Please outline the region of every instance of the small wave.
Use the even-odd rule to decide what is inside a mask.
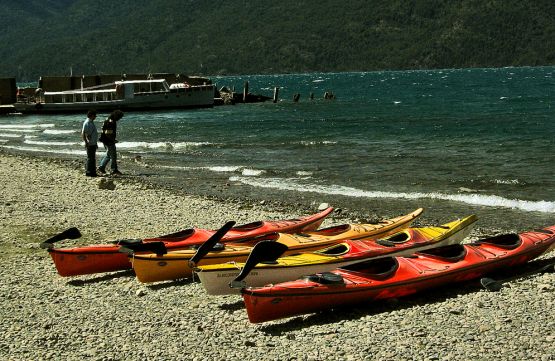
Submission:
[[[309,171],[298,171],[295,173],[299,176],[304,177],[308,177],[313,175],[313,172]]]
[[[207,169],[215,172],[236,172],[242,169],[244,167],[238,166],[214,166],[210,167],[207,167]]]
[[[259,176],[265,173],[265,171],[263,170],[258,170],[254,169],[244,168],[242,171],[242,175],[252,177]]]
[[[42,132],[45,134],[59,135],[64,134],[69,134],[78,133],[78,131],[76,130],[62,130],[50,129],[46,129]]]
[[[546,213],[555,213],[555,202],[541,201],[529,201],[514,199],[509,199],[493,195],[465,194],[447,194],[431,192],[427,193],[416,192],[412,193],[402,192],[367,191],[349,187],[333,185],[335,186],[312,185],[302,184],[289,180],[274,178],[267,178],[263,179],[239,177],[231,177],[229,181],[235,181],[256,187],[289,190],[301,192],[313,192],[325,194],[364,198],[389,198],[412,199],[433,199],[455,201],[475,205],[494,207],[514,208],[526,211],[536,211]]]
[[[336,141],[301,141],[296,144],[298,144],[306,146],[321,145],[331,145],[339,143]]]
[[[39,147],[35,147],[13,146],[1,146],[1,148],[7,149],[11,149],[19,151],[27,152],[42,153],[63,154],[70,155],[78,155],[83,156],[87,153],[83,150],[56,149],[43,148]],[[101,154],[103,152],[97,152],[97,154]]]
[[[0,129],[5,130],[38,130],[47,128],[51,128],[55,127],[55,124],[0,124]]]
[[[30,133],[37,133],[41,131],[42,130],[36,129],[27,129],[9,128],[0,128],[0,130],[5,131],[3,132],[20,133],[25,133],[23,134]]]
[[[156,166],[159,168],[179,170],[202,170],[202,169],[211,171],[216,172],[227,172],[231,173],[240,171],[245,168],[241,166],[219,166],[197,167],[177,166],[165,165]]]
[[[515,185],[520,184],[519,180],[517,179],[508,180],[502,179],[494,179],[492,182],[495,184],[500,184]]]
[[[0,133],[0,137],[7,138],[19,138],[23,136],[21,134],[5,133]]]
[[[82,145],[82,143],[80,142],[66,142],[46,141],[38,141],[30,140],[26,138],[23,143],[31,145],[36,145],[57,146],[75,146]]]
[[[120,142],[117,146],[121,149],[145,149],[164,150],[169,151],[187,149],[213,144],[208,142],[179,142],[175,143],[169,142]]]

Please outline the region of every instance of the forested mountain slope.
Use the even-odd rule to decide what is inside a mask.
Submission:
[[[172,72],[203,75],[304,72],[321,71],[363,71],[383,69],[405,69],[543,65],[555,65],[555,2],[548,0],[528,2],[512,0],[404,0],[295,1],[241,0],[95,0],[56,0],[14,1],[0,0],[0,10],[3,20],[0,26],[0,76],[34,80],[38,75],[59,75],[70,74]]]

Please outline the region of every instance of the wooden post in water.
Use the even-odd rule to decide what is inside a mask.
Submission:
[[[243,94],[243,102],[246,103],[247,99],[249,85],[248,81],[245,81],[244,85]]]
[[[273,103],[277,103],[279,94],[279,87],[276,87],[274,88]]]

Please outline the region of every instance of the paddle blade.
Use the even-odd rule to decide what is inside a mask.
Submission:
[[[76,227],[72,227],[48,239],[40,244],[40,248],[47,249],[49,249],[53,247],[53,243],[63,240],[68,239],[76,239],[81,237],[81,233],[80,232]]]
[[[481,285],[486,289],[491,292],[496,292],[500,290],[503,287],[501,282],[495,280],[487,277],[484,277],[480,279],[480,281]]]
[[[241,282],[259,262],[272,262],[276,260],[288,250],[287,246],[281,243],[273,241],[261,241],[255,245],[248,257],[246,262],[243,268],[237,277],[230,283],[230,287],[234,288],[238,287],[243,288],[244,284]]]
[[[229,221],[223,226],[213,235],[198,248],[196,252],[189,261],[189,265],[191,268],[195,267],[196,263],[204,257],[209,252],[213,249],[213,248],[223,237],[236,223],[233,221]]]
[[[158,255],[163,255],[167,253],[167,249],[163,242],[145,242],[147,243],[128,244],[119,248],[119,252],[129,254],[127,255],[132,255],[138,252],[149,252],[154,253]]]

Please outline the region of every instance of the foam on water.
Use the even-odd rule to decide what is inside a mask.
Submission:
[[[215,172],[232,173],[236,172],[240,172],[245,168],[242,166],[220,166],[198,167],[178,166],[164,165],[155,166],[155,167],[160,168],[178,170],[207,170]]]
[[[265,172],[264,170],[260,170],[254,169],[244,168],[242,171],[242,175],[244,176],[255,177],[264,174]]]
[[[59,130],[53,129],[46,129],[42,132],[45,134],[60,135],[64,134],[68,134],[79,133],[79,131],[75,130],[65,130],[57,129]]]
[[[37,133],[41,131],[40,129],[36,129],[20,128],[0,128],[0,130],[5,131],[3,132],[21,133],[25,133],[23,134],[30,133]]]
[[[7,138],[19,138],[23,136],[24,135],[19,134],[9,133],[0,133],[0,137]]]
[[[117,147],[120,149],[126,149],[128,150],[133,149],[146,150],[171,151],[175,151],[184,150],[204,146],[210,145],[213,143],[205,142],[129,142],[127,141],[118,143]]]
[[[71,142],[51,141],[41,141],[29,140],[29,138],[26,138],[23,143],[31,145],[36,145],[57,146],[79,146],[84,144],[81,142]]]
[[[237,166],[214,166],[210,167],[207,167],[207,169],[215,172],[236,172],[244,168],[245,167]]]
[[[326,186],[327,185],[304,184],[299,183],[291,179],[269,178],[261,179],[248,177],[230,177],[230,181],[238,182],[256,187],[296,191],[299,192],[314,192],[323,194],[338,195],[352,197],[377,198],[426,199],[433,199],[455,201],[475,205],[494,207],[516,208],[525,211],[534,211],[548,213],[555,213],[555,202],[543,201],[530,201],[514,199],[509,199],[494,195],[485,195],[465,193],[466,194],[446,194],[433,192],[429,193],[412,192],[414,193],[402,192],[369,191],[354,188],[336,185]]]
[[[57,154],[74,155],[85,156],[87,151],[83,150],[79,150],[59,149],[53,149],[37,147],[13,146],[3,146],[0,148],[10,149],[27,152],[40,153]],[[98,151],[97,154],[102,154],[103,152]]]
[[[36,129],[40,129],[51,128],[55,127],[55,124],[0,124],[0,129],[4,129],[2,130],[9,129],[19,130]]]

